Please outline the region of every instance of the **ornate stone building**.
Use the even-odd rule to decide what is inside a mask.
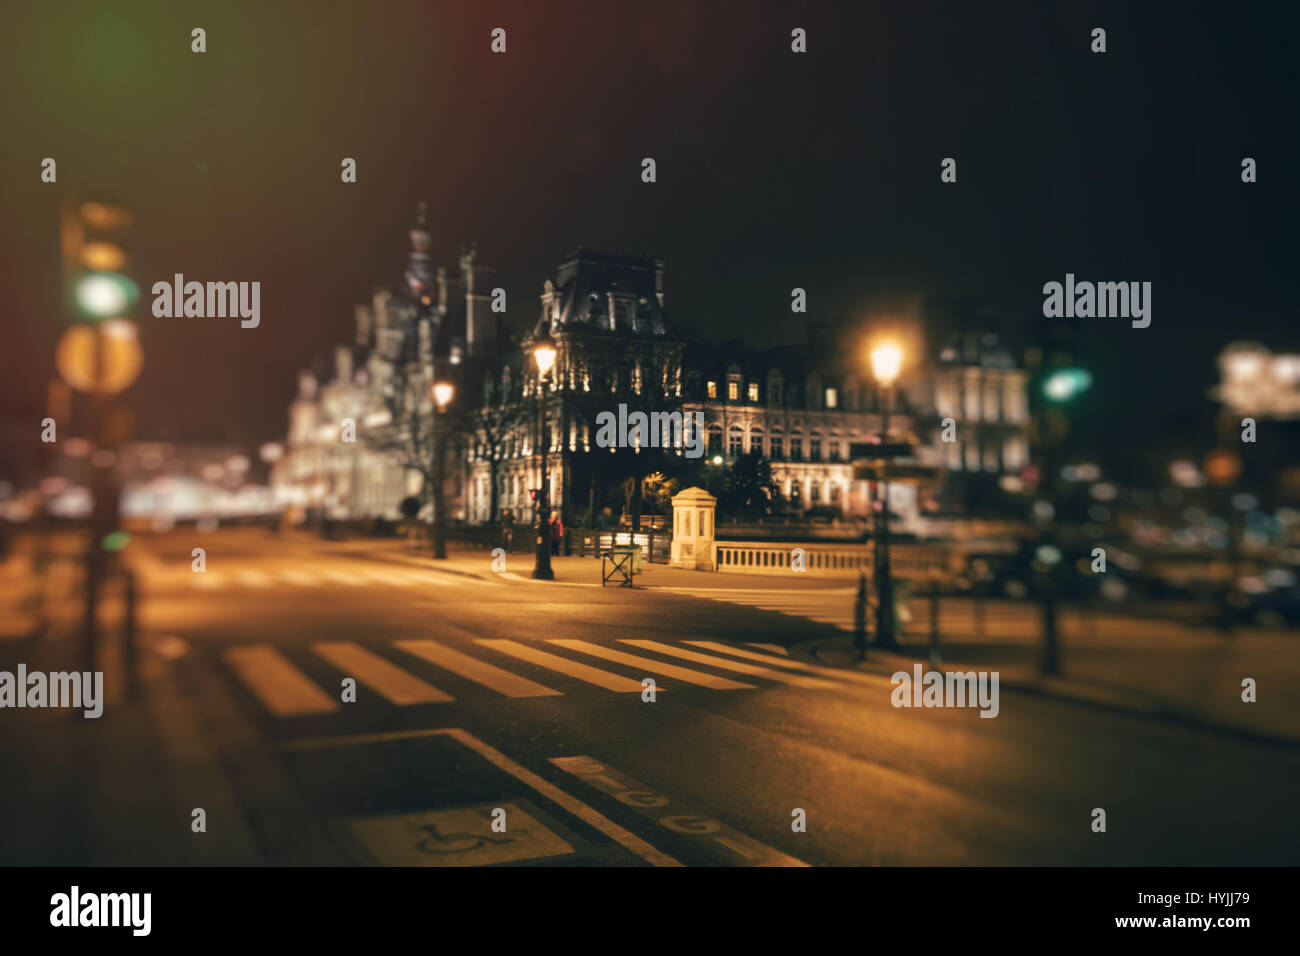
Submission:
[[[881,397],[867,373],[866,359],[812,322],[805,345],[754,350],[735,340],[715,346],[682,341],[665,309],[664,260],[579,250],[563,257],[554,277],[543,282],[539,317],[530,330],[514,338],[490,305],[490,279],[472,251],[462,255],[455,276],[433,267],[421,212],[400,293],[376,292],[370,305],[357,307],[355,343],[338,351],[331,381],[304,372],[293,408],[286,453],[273,469],[272,487],[283,500],[350,518],[396,517],[400,499],[428,488],[429,476],[377,447],[374,436],[392,429],[393,390],[404,389],[420,404],[435,376],[455,380],[459,438],[443,474],[447,518],[475,523],[494,521],[508,507],[523,524],[531,519],[541,478],[541,442],[547,451],[547,504],[572,524],[596,514],[618,496],[626,476],[680,466],[682,449],[604,448],[596,446],[597,414],[619,409],[703,414],[708,451],[699,466],[721,468],[743,453],[767,458],[784,510],[853,517],[871,512],[871,483],[854,478],[849,445],[876,439],[882,424]],[[995,337],[965,334],[942,340],[922,361],[909,360],[889,418],[890,441],[916,441],[918,461],[949,473],[995,478],[1018,472],[1028,461],[1027,375]],[[915,484],[890,482],[891,509],[900,516],[900,530],[921,530],[925,501]],[[546,406],[546,434],[538,436],[539,389],[531,344],[544,332],[556,344],[556,363],[539,396]],[[345,419],[356,423],[356,442],[341,440]],[[944,419],[951,419],[958,441],[941,441]]]

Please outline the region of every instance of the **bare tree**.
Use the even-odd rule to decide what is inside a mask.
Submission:
[[[384,371],[375,393],[380,396],[381,406],[370,411],[374,417],[364,433],[368,446],[422,477],[422,494],[432,514],[437,505],[435,483],[439,471],[434,452],[441,454],[446,443],[437,432],[434,407],[429,391],[432,380],[432,369],[423,367],[418,361],[385,361],[378,367]]]

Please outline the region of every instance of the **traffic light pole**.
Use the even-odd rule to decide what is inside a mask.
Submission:
[[[90,418],[91,434],[94,451],[89,458],[91,473],[92,510],[89,519],[89,534],[85,559],[85,597],[84,648],[85,668],[88,673],[94,673],[97,653],[97,630],[98,600],[103,568],[100,544],[102,527],[107,511],[106,505],[107,479],[106,469],[95,462],[104,446],[104,395],[102,390],[104,363],[102,332],[96,323],[94,345],[94,389],[90,395]]]
[[[1052,505],[1052,515],[1040,519],[1039,550],[1054,543],[1056,522],[1057,476],[1059,472],[1053,426],[1064,413],[1048,407],[1039,413],[1040,458],[1042,465],[1039,493]],[[1050,677],[1061,673],[1060,645],[1057,608],[1057,564],[1048,564],[1039,575],[1043,638],[1042,673]]]

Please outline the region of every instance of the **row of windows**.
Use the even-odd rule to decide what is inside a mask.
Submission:
[[[774,381],[768,383],[768,404],[781,405],[783,401],[783,383]],[[731,402],[739,402],[742,384],[739,378],[732,377],[726,384],[727,400]],[[823,407],[827,409],[835,409],[839,407],[839,394],[836,388],[825,388],[823,397]],[[760,401],[760,391],[758,382],[750,382],[745,385],[746,402],[756,404]],[[709,399],[717,399],[719,395],[718,381],[710,380],[706,384],[706,394]]]
[[[754,428],[749,433],[748,449],[746,447],[744,430],[738,426],[731,426],[727,436],[727,454],[733,457],[747,452],[766,456],[777,461],[786,457],[785,435],[776,430],[768,436],[767,450],[765,454],[762,429]],[[846,443],[832,436],[824,445],[822,436],[815,432],[808,437],[807,448],[808,460],[820,460],[841,461]],[[789,435],[789,459],[796,461],[804,460],[804,435],[796,432]],[[710,427],[708,433],[708,450],[710,454],[722,453],[722,429],[716,425]]]

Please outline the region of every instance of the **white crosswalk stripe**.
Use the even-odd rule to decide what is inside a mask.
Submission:
[[[294,717],[329,713],[340,709],[339,701],[323,692],[308,677],[277,650],[269,645],[251,645],[227,650],[223,656],[242,682],[261,702],[272,715],[278,717]]]
[[[743,682],[696,668],[583,640],[547,639],[545,644],[556,649],[607,661],[633,670],[632,678],[524,642],[502,639],[475,639],[472,647],[621,695],[642,692],[642,681],[647,675],[710,690],[758,691],[762,684]],[[233,674],[274,718],[292,718],[333,713],[340,710],[339,692],[328,677],[318,683],[289,658],[287,653],[266,643],[226,649],[221,655]],[[658,641],[621,641],[666,657],[684,659],[716,671],[729,671],[776,684],[814,690],[846,688],[840,681],[878,683],[881,678],[819,666],[709,640],[685,642],[725,657]],[[386,656],[355,641],[313,641],[308,650],[343,676],[350,677],[388,703],[400,707],[454,702],[457,698],[409,670],[410,664]],[[394,650],[507,698],[559,697],[567,694],[489,661],[434,640],[412,639],[391,642]]]
[[[239,584],[250,587],[263,588],[274,586],[274,578],[263,571],[251,570],[241,570],[234,573],[234,578]]]
[[[836,685],[828,681],[816,678],[810,678],[785,673],[760,666],[738,662],[677,647],[652,640],[630,639],[620,639],[624,643],[718,668],[760,677],[805,688],[832,688]]]
[[[444,669],[510,697],[558,696],[562,693],[460,652],[432,640],[405,640],[395,642],[394,646]]]
[[[198,574],[187,569],[151,572],[149,576],[152,582],[179,582],[207,590],[245,588],[261,590],[287,588],[360,587],[378,585],[415,589],[456,587],[461,581],[440,575],[435,571],[426,571],[416,568],[361,566],[314,566],[310,568],[240,568],[232,570],[209,570]]]
[[[313,645],[313,650],[340,670],[371,688],[395,705],[401,706],[452,701],[452,696],[430,685],[377,655],[352,642],[321,642]]]
[[[653,674],[665,675],[684,682],[717,689],[753,689],[754,685],[747,684],[635,655],[628,654],[603,646],[580,640],[554,639],[547,642],[594,656],[636,667]]]
[[[479,639],[474,642],[498,651],[612,691],[630,693],[640,693],[642,688],[641,682],[617,675],[510,640]]]

